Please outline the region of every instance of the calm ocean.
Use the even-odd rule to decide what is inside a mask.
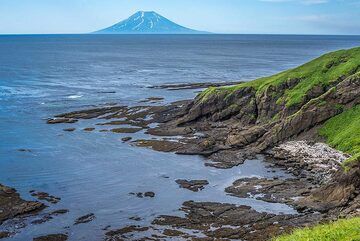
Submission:
[[[70,209],[69,213],[39,225],[30,225],[22,229],[16,229],[14,223],[6,223],[2,227],[19,233],[9,240],[30,240],[35,236],[51,233],[68,232],[71,240],[101,240],[104,227],[111,225],[114,229],[132,223],[146,225],[158,214],[175,214],[183,201],[190,200],[218,201],[249,205],[258,210],[276,213],[294,213],[293,209],[285,205],[267,203],[250,199],[241,199],[228,196],[224,193],[224,188],[237,178],[248,176],[271,176],[260,159],[247,162],[242,166],[226,170],[220,170],[204,166],[204,159],[196,156],[179,156],[169,153],[160,153],[148,149],[133,147],[119,140],[126,135],[95,132],[85,133],[80,129],[94,125],[95,120],[82,121],[73,125],[47,125],[45,119],[59,113],[113,103],[124,105],[134,105],[148,97],[165,97],[164,104],[177,100],[193,98],[199,90],[176,90],[152,89],[147,87],[161,84],[248,80],[272,74],[301,64],[326,52],[360,45],[360,36],[298,36],[276,35],[80,35],[28,35],[24,36],[0,36],[0,183],[16,188],[24,198],[32,199],[28,192],[33,189],[47,192],[62,199],[58,204],[49,206],[44,212],[63,208]],[[211,183],[202,192],[194,193],[178,188],[174,180],[179,178],[192,179],[207,179]],[[73,226],[75,218],[93,212],[97,218],[92,222]],[[141,199],[127,194],[131,192],[139,192],[154,191],[157,197],[151,199]],[[139,131],[133,138],[150,138],[145,133]],[[76,127],[77,131],[70,133],[61,130],[70,126]],[[143,219],[138,222],[128,219],[135,216]],[[18,149],[32,150],[22,152]]]

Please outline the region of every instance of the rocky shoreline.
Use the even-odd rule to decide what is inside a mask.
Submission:
[[[164,106],[108,107],[62,114],[48,121],[49,124],[76,122],[82,119],[96,118],[100,120],[121,119],[120,123],[116,121],[98,123],[101,127],[126,124],[143,130],[148,134],[159,137],[158,139],[136,140],[129,142],[133,145],[154,149],[158,151],[189,155],[201,155],[207,158],[205,165],[217,168],[230,168],[242,164],[245,160],[254,158],[256,154],[264,154],[269,165],[280,167],[292,174],[295,178],[282,180],[278,179],[248,178],[237,180],[224,190],[230,195],[242,198],[253,198],[267,202],[284,203],[293,207],[299,212],[295,215],[278,215],[258,212],[249,207],[223,203],[185,202],[180,210],[185,211],[185,217],[167,216],[157,217],[149,227],[131,227],[110,231],[106,234],[107,240],[130,240],[140,236],[144,240],[159,240],[175,236],[185,240],[226,240],[231,239],[254,240],[265,240],[298,227],[302,227],[326,221],[335,220],[339,217],[359,216],[360,212],[359,192],[360,182],[359,167],[354,167],[350,173],[344,173],[340,163],[349,157],[323,143],[317,142],[312,130],[319,122],[311,123],[301,135],[294,134],[291,142],[287,135],[276,141],[270,136],[271,143],[263,137],[276,130],[280,122],[270,123],[255,123],[243,117],[221,119],[217,112],[208,113],[209,104],[199,103],[199,98],[192,101],[183,101]],[[337,94],[331,99],[340,99],[344,103],[359,103],[358,88],[355,92],[342,83],[344,87],[341,98]],[[177,180],[178,184],[193,191],[200,191],[207,180]],[[312,109],[308,105],[300,110],[306,115],[308,109]],[[359,80],[352,79],[350,87],[355,83],[359,86]],[[123,128],[122,133],[134,133]],[[285,122],[282,128],[287,128]]]
[[[252,152],[253,149],[235,148],[229,146],[223,142],[224,135],[234,132],[235,126],[213,122],[192,122],[186,125],[177,124],[186,114],[193,101],[182,101],[163,106],[138,106],[132,107],[120,106],[105,107],[62,114],[48,120],[48,124],[75,123],[83,119],[98,119],[99,123],[93,128],[102,127],[98,131],[107,131],[117,134],[119,129],[123,133],[135,133],[132,129],[137,128],[161,139],[135,140],[127,139],[131,145],[149,148],[159,151],[190,155],[202,155],[208,159],[205,165],[217,168],[231,168],[241,164],[247,159],[251,159],[258,153],[266,154],[266,162],[270,165],[279,167],[294,175],[293,179],[283,179],[246,178],[237,180],[224,190],[230,195],[242,198],[253,198],[267,202],[282,203],[292,206],[300,213],[296,215],[278,215],[258,212],[250,207],[223,203],[185,202],[181,208],[185,213],[185,217],[167,216],[158,216],[149,227],[126,227],[126,233],[123,229],[106,232],[106,240],[128,240],[139,236],[146,240],[151,239],[158,240],[168,237],[175,237],[186,240],[224,240],[231,239],[254,240],[265,240],[298,227],[310,225],[329,220],[335,220],[340,216],[344,217],[359,215],[360,206],[358,193],[359,177],[359,168],[355,168],[351,173],[344,174],[341,167],[341,162],[346,159],[346,155],[329,147],[325,144],[306,141],[289,141],[268,149],[264,152]],[[179,185],[192,191],[199,191],[209,183],[205,180],[176,180]],[[51,203],[59,201],[59,198],[40,192],[32,191],[32,195]],[[59,238],[64,241],[64,233],[43,238],[38,240],[58,240],[53,238]],[[43,204],[35,202],[36,209],[44,208]],[[4,187],[3,193],[11,196],[9,189]],[[89,222],[95,218],[92,213],[89,217]],[[349,180],[343,183],[337,181],[342,179]],[[134,127],[122,128],[124,124]],[[28,212],[25,208],[19,215]],[[4,220],[12,217],[6,215]]]
[[[288,179],[252,177],[237,179],[224,190],[230,196],[241,198],[246,198],[273,203],[286,204],[296,209],[297,214],[276,214],[257,211],[249,206],[225,203],[185,201],[182,205],[183,216],[159,215],[147,226],[133,225],[110,230],[106,229],[105,240],[164,240],[174,238],[178,240],[228,240],[235,239],[261,241],[266,240],[295,229],[342,218],[360,216],[360,162],[354,162],[346,172],[343,167],[343,163],[349,156],[328,146],[318,132],[319,128],[328,120],[351,108],[360,104],[360,74],[358,65],[343,74],[334,77],[338,67],[347,63],[352,57],[342,54],[328,62],[318,64],[318,61],[327,61],[327,56],[314,60],[316,69],[307,69],[308,65],[301,66],[302,77],[295,77],[287,71],[275,76],[283,81],[263,78],[260,86],[258,82],[227,88],[210,88],[200,94],[193,100],[180,101],[166,105],[150,105],[162,98],[148,98],[138,106],[109,106],[60,114],[47,120],[48,124],[75,124],[82,120],[92,119],[99,122],[82,130],[97,131],[111,135],[128,134],[121,140],[137,147],[150,148],[157,151],[177,153],[183,155],[200,155],[206,158],[204,165],[215,168],[228,169],[243,164],[245,160],[255,159],[258,154],[266,155],[266,163],[270,166],[281,168],[293,177]],[[5,215],[1,211],[1,221],[42,208],[42,203],[23,201],[14,190],[0,185],[0,208],[5,210]],[[198,193],[210,183],[206,180],[177,179],[176,183],[181,187]],[[333,78],[310,86],[304,93],[300,92],[306,87],[300,85],[308,73],[309,80],[313,80],[313,71],[320,71],[322,76]],[[59,198],[34,191],[34,196],[40,197],[49,202],[57,202]],[[93,213],[76,219],[75,223],[90,222],[95,218]],[[150,191],[145,193],[132,193],[140,198],[144,197],[155,198],[155,193]],[[138,131],[149,135],[148,139],[135,139]],[[79,131],[74,128],[67,128],[63,131]],[[188,88],[185,86],[171,86],[170,88]],[[65,238],[55,234],[55,238]]]
[[[242,81],[233,81],[231,82],[205,82],[193,83],[173,84],[168,84],[152,86],[148,87],[149,88],[159,89],[176,90],[195,89],[201,89],[210,87],[214,87],[227,86],[239,84],[244,82]]]

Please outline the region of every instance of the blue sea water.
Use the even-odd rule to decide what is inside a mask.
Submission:
[[[80,130],[85,127],[92,127],[97,122],[91,119],[74,124],[47,125],[45,120],[55,114],[112,103],[123,105],[136,105],[145,98],[154,96],[166,98],[161,104],[194,97],[199,90],[176,90],[152,89],[147,87],[161,84],[248,80],[275,73],[301,64],[326,52],[360,45],[360,36],[298,36],[276,35],[165,35],[29,35],[24,36],[0,36],[0,183],[15,187],[25,199],[33,199],[28,192],[33,189],[46,192],[61,197],[61,201],[43,211],[67,208],[71,212],[39,225],[30,225],[21,229],[16,229],[14,223],[5,223],[0,229],[9,229],[18,233],[9,240],[30,240],[35,236],[51,233],[67,232],[72,240],[101,240],[106,226],[117,228],[131,223],[146,225],[158,214],[179,214],[178,209],[183,201],[190,200],[218,201],[250,205],[258,210],[276,213],[294,213],[292,209],[284,205],[267,203],[250,199],[240,199],[228,196],[222,190],[235,179],[246,176],[261,176],[286,175],[280,171],[274,174],[267,169],[261,159],[248,161],[242,166],[226,170],[220,170],[204,166],[204,160],[197,156],[180,156],[169,153],[160,153],[144,148],[137,148],[121,142],[121,138],[128,135],[95,132],[88,133]],[[208,179],[211,184],[198,194],[178,188],[174,179]],[[75,218],[93,212],[97,218],[92,222],[73,226]],[[154,199],[140,199],[127,193],[153,191],[157,194]],[[150,137],[141,132],[132,135],[134,139]],[[71,133],[63,132],[62,128],[76,127],[77,131]],[[128,218],[134,216],[142,217],[139,223]],[[22,152],[18,149],[28,149],[32,152]]]

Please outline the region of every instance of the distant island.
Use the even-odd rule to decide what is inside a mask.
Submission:
[[[138,11],[127,19],[113,25],[107,28],[94,32],[94,34],[205,34],[209,32],[199,31],[184,27],[180,25],[175,23],[153,11]]]

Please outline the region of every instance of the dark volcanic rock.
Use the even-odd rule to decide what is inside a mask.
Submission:
[[[89,128],[85,128],[82,130],[90,132],[96,129],[92,127],[87,127]]]
[[[16,190],[0,184],[0,224],[4,222],[5,220],[10,219],[16,217],[20,215],[38,212],[39,211],[45,208],[45,205],[39,202],[33,201],[26,201],[20,198],[20,196],[16,191]]]
[[[162,97],[151,97],[147,98],[138,102],[143,103],[149,102],[154,103],[164,100],[164,98]]]
[[[27,149],[21,148],[17,150],[20,152],[32,152],[32,150],[31,149]]]
[[[142,130],[142,128],[114,128],[116,129],[111,129],[112,132],[117,133],[134,133],[138,132]]]
[[[360,206],[360,197],[359,193],[360,187],[360,163],[358,162],[356,166],[355,166],[347,173],[340,171],[336,173],[334,178],[328,183],[320,187],[312,192],[308,197],[298,201],[297,204],[300,208],[309,208],[316,211],[323,212],[333,212],[344,213],[345,216],[348,212],[352,212],[358,215],[360,214],[359,208]],[[343,212],[346,206],[351,207],[349,211]]]
[[[148,191],[144,193],[140,192],[134,193],[132,192],[128,194],[133,195],[134,195],[139,198],[148,197],[152,198],[155,197],[156,194],[155,193],[151,191]]]
[[[134,216],[129,218],[131,220],[137,221],[141,221],[142,219],[142,218],[137,216]]]
[[[243,164],[246,159],[246,155],[240,150],[223,150],[225,151],[220,151],[215,153],[208,157],[211,162],[209,162],[204,165],[209,166],[224,169],[233,168],[231,167],[237,166],[241,164]]]
[[[133,138],[131,137],[125,137],[121,139],[123,142],[126,142],[131,140]]]
[[[59,120],[69,120],[86,119],[90,119],[99,117],[106,114],[112,113],[123,110],[125,108],[121,106],[115,106],[113,107],[106,107],[91,109],[86,110],[78,111],[62,114],[55,116],[55,119],[52,119],[56,122],[50,124],[61,123],[70,123],[68,122],[59,122]]]
[[[0,234],[0,239],[2,239],[7,238],[11,236],[11,233],[9,232],[1,231]]]
[[[209,238],[216,239],[236,239],[256,241],[264,241],[288,231],[296,227],[301,227],[309,223],[317,222],[322,216],[318,214],[304,215],[278,215],[258,212],[247,206],[237,206],[232,204],[228,204],[208,202],[198,202],[188,201],[183,204],[182,210],[186,213],[185,217],[168,216],[164,215],[157,217],[152,223],[156,225],[162,225],[194,230],[198,230],[204,234]]]
[[[53,219],[56,216],[68,213],[70,211],[66,209],[59,209],[61,210],[56,210],[52,212],[44,214],[41,218],[33,220],[31,223],[34,224],[41,224]]]
[[[180,179],[176,180],[176,183],[179,184],[180,187],[183,188],[190,190],[194,192],[198,192],[200,190],[204,189],[204,186],[209,184],[210,183],[206,180],[189,180]]]
[[[66,128],[62,130],[69,132],[72,132],[76,130],[76,128]]]
[[[147,88],[164,89],[173,90],[192,89],[199,89],[211,87],[216,87],[234,85],[239,84],[244,82],[237,81],[233,81],[235,82],[212,82],[194,83],[174,84],[168,84],[152,86],[151,86]]]
[[[74,123],[78,121],[76,119],[68,118],[52,118],[54,119],[49,119],[47,122],[47,124],[52,124],[67,123]]]
[[[241,198],[254,198],[265,201],[269,202],[280,203],[286,203],[291,204],[295,202],[298,198],[309,195],[314,186],[307,181],[303,179],[293,179],[279,180],[252,178],[244,178],[235,181],[232,186],[226,188],[225,191],[230,194]]]
[[[74,225],[82,224],[83,223],[87,223],[92,221],[96,218],[94,214],[92,213],[85,215],[80,217],[75,220]]]
[[[183,148],[184,146],[184,144],[179,142],[162,140],[137,140],[134,142],[136,146],[141,147],[145,147],[152,148],[153,150],[165,152],[175,152]]]
[[[144,227],[132,225],[131,226],[127,226],[116,230],[112,230],[105,233],[106,237],[105,241],[120,240],[127,240],[126,236],[123,236],[126,234],[136,232],[143,232],[148,230],[150,228],[146,227]]]
[[[51,235],[42,236],[34,238],[33,241],[64,241],[68,240],[68,236],[64,234],[49,234]]]
[[[145,192],[144,195],[146,197],[151,197],[151,198],[155,197],[155,193],[151,191],[147,191],[149,192]]]
[[[56,197],[45,192],[37,192],[33,190],[31,191],[30,192],[31,196],[35,197],[40,200],[44,200],[50,203],[54,204],[58,203],[61,199],[62,198]]]
[[[163,232],[164,235],[169,236],[176,237],[180,236],[185,235],[185,233],[177,230],[171,229],[165,229]]]

